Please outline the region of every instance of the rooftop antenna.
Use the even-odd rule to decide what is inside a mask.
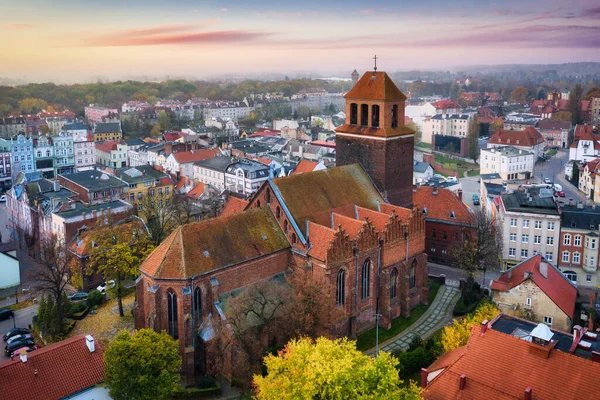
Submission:
[[[374,61],[374,72],[378,71],[377,70],[377,59],[378,57],[376,55],[373,57]]]

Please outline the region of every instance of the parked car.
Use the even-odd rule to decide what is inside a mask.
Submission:
[[[86,300],[88,296],[88,293],[86,292],[77,292],[73,294],[69,296],[68,295],[69,300],[74,301],[79,301]]]
[[[27,334],[30,333],[29,329],[25,328],[15,328],[10,330],[5,334],[3,336],[3,340],[6,341],[11,338],[17,335]]]
[[[6,202],[7,200],[7,196],[5,195],[1,195],[0,198],[0,202]]]
[[[554,184],[553,187],[554,190],[558,192],[562,192],[563,190],[562,186],[559,184]]]
[[[455,177],[450,176],[446,178],[446,182],[450,182],[454,183],[458,182],[458,179]]]
[[[545,178],[543,179],[544,183],[548,184],[552,184],[553,183],[551,179],[549,178]]]
[[[445,177],[443,175],[439,174],[435,174],[434,173],[433,178],[438,179],[444,179]]]
[[[3,309],[5,310],[0,310],[0,321],[13,318],[14,317],[14,313],[12,309]]]
[[[539,162],[543,162],[547,161],[547,159],[543,157],[538,157],[537,161]]]
[[[473,205],[480,205],[480,199],[478,195],[477,194],[473,194],[472,198],[473,202]]]
[[[29,345],[17,349],[12,352],[10,356],[13,357],[20,354],[21,349],[25,349],[27,353],[38,349],[42,347],[41,346],[35,345]]]
[[[107,284],[109,285],[111,289],[115,287],[116,284],[114,280],[110,280],[107,282],[104,282],[97,287],[97,290],[101,292],[101,293],[105,293],[106,292]]]
[[[562,191],[557,191],[556,194],[559,197],[566,197],[566,194]]]
[[[6,345],[5,350],[5,355],[8,356],[14,352],[16,350],[26,346],[31,346],[35,345],[35,342],[31,339],[23,339],[11,343]]]
[[[29,333],[25,333],[23,334],[15,335],[7,340],[7,344],[11,345],[9,344],[16,342],[20,340],[31,339],[33,340],[33,336]]]

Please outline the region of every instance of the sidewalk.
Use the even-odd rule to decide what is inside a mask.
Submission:
[[[444,275],[447,279],[458,280],[462,279],[466,280],[469,274],[465,271],[454,267],[439,264],[431,262],[428,262],[429,276],[437,276]],[[496,279],[501,275],[501,271],[491,270],[487,270],[485,276],[485,282],[483,282],[483,271],[476,271],[474,278],[474,281],[480,284],[484,283],[483,287],[489,288],[491,280]]]
[[[423,340],[427,339],[444,326],[447,320],[451,318],[454,307],[460,296],[460,290],[451,286],[442,285],[436,297],[433,302],[424,314],[410,327],[395,337],[385,342],[380,344],[380,350],[389,352],[398,351],[406,351],[414,337],[418,336]],[[375,356],[375,347],[366,352],[367,355]]]

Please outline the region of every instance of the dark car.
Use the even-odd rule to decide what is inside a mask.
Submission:
[[[0,321],[12,318],[14,317],[14,313],[12,309],[3,309],[5,310],[0,310]]]
[[[24,349],[27,353],[38,349],[41,348],[40,346],[36,345],[28,345],[30,346],[25,346],[17,349],[12,352],[10,356],[13,357],[20,354],[20,351]]]
[[[14,328],[9,331],[3,336],[3,340],[6,341],[12,337],[18,335],[27,334],[30,332],[29,329],[25,328]]]
[[[9,345],[15,342],[22,340],[32,339],[33,341],[33,337],[31,334],[27,333],[24,334],[16,335],[11,338],[7,340],[7,344]]]
[[[78,292],[68,296],[69,300],[73,301],[77,301],[86,300],[88,296],[88,293],[86,292]]]
[[[33,339],[20,339],[22,340],[18,340],[6,345],[5,350],[5,354],[8,356],[18,349],[27,346],[31,346],[35,345],[35,343]]]
[[[472,199],[473,201],[473,205],[480,205],[480,200],[478,195],[477,194],[473,194]]]

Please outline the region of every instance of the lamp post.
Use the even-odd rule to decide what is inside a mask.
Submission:
[[[379,352],[379,345],[378,334],[379,324],[379,320],[382,316],[382,314],[375,314],[376,322],[376,358],[378,358]]]

